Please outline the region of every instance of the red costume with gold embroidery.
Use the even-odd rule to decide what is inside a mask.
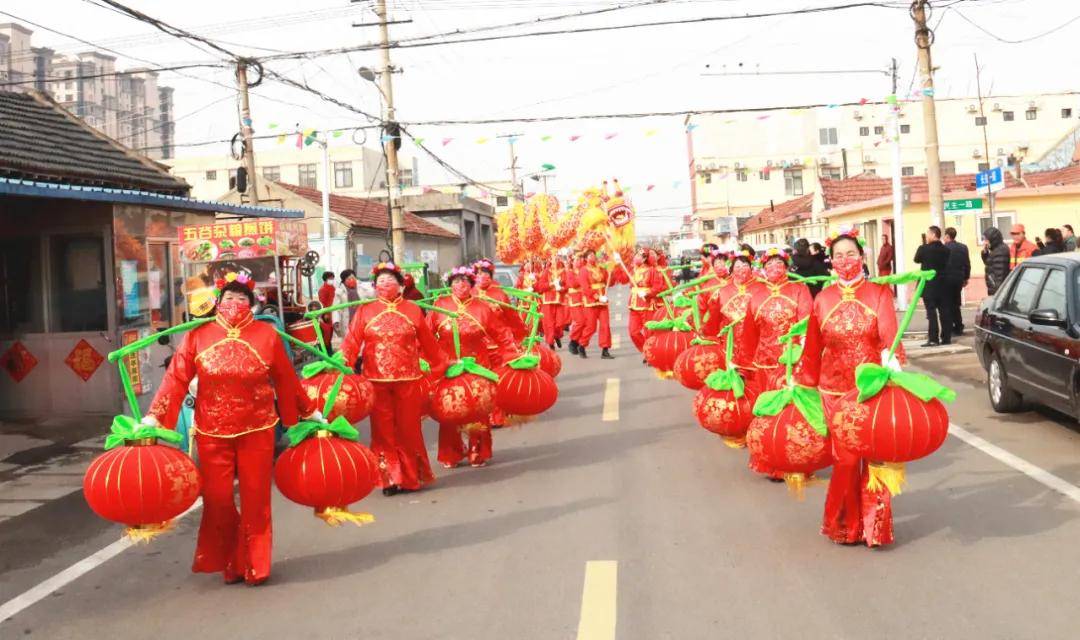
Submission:
[[[777,362],[786,346],[779,342],[780,337],[784,336],[795,323],[809,316],[813,307],[813,299],[806,284],[786,281],[779,285],[766,281],[761,281],[761,286],[755,288],[750,300],[748,310],[748,322],[744,335],[747,342],[747,349],[753,352],[752,360],[759,391],[777,390],[783,386],[786,367]],[[796,366],[794,373],[797,380],[801,379],[801,366]]]
[[[272,325],[254,320],[249,309],[229,323],[219,314],[215,321],[201,326],[185,335],[174,355],[148,413],[162,425],[173,430],[193,377],[199,377],[199,391],[195,409],[194,428],[202,480],[203,511],[192,570],[196,572],[223,572],[227,582],[243,579],[257,584],[270,576],[272,535],[270,496],[275,432],[279,411],[283,425],[294,426],[298,419],[299,382],[279,336]],[[239,476],[240,512],[234,502],[234,477]]]
[[[629,301],[629,324],[628,329],[631,340],[638,351],[642,351],[647,336],[645,330],[645,323],[651,320],[657,308],[657,296],[666,289],[665,282],[657,268],[643,263],[636,264],[631,268],[630,281],[631,289]]]
[[[753,353],[753,345],[748,343],[747,333],[750,320],[746,318],[751,298],[763,285],[759,282],[751,280],[743,283],[733,281],[710,296],[707,307],[707,320],[700,331],[703,336],[710,339],[719,340],[719,333],[723,328],[737,320],[743,320],[734,326],[732,337],[734,341],[733,348],[733,360],[748,383],[754,382]]]
[[[593,335],[599,331],[599,346],[603,349],[610,349],[612,342],[609,311],[607,296],[607,289],[609,285],[610,273],[606,268],[597,265],[587,263],[578,270],[577,282],[581,292],[583,307],[583,326],[578,342],[582,348],[587,348]]]
[[[479,365],[490,369],[493,365],[490,355],[492,345],[506,353],[514,352],[516,348],[513,336],[491,305],[471,296],[463,299],[451,295],[441,297],[435,301],[434,306],[456,313],[461,357],[474,357]],[[455,467],[466,455],[459,427],[440,424],[438,460],[448,467]],[[492,457],[491,425],[468,425],[469,444],[467,455],[470,464],[481,465]],[[428,315],[429,321],[439,343],[448,359],[456,358],[453,334],[454,319],[446,315],[434,312]]]
[[[572,268],[568,269],[566,273],[567,290],[566,303],[571,324],[569,334],[572,344],[576,345],[580,340],[585,323],[585,315],[581,284],[579,278],[581,263],[579,259],[575,258],[572,263]]]
[[[535,287],[535,291],[541,294],[541,311],[543,315],[541,322],[545,341],[549,347],[554,347],[555,340],[561,338],[563,332],[562,321],[565,315],[564,311],[565,293],[567,285],[566,269],[557,260],[553,260],[551,265],[541,273]]]
[[[422,376],[419,360],[424,357],[436,372],[445,365],[445,358],[419,307],[398,295],[392,299],[381,297],[358,308],[341,347],[345,362],[351,364],[362,355],[362,373],[375,387],[375,401],[371,416],[371,449],[378,456],[383,486],[413,490],[434,480],[421,431],[423,388],[419,381]]]
[[[824,288],[814,301],[804,359],[815,371],[827,418],[832,415],[841,396],[855,388],[855,369],[862,363],[881,363],[882,351],[890,348],[898,330],[892,293],[889,287],[868,282],[861,278],[850,287],[837,283]],[[843,450],[834,436],[832,442],[835,461],[826,499],[822,532],[835,542],[852,543],[864,541],[871,546],[890,544],[893,539],[891,497],[887,489],[872,492],[867,488],[868,476],[867,462]],[[901,348],[896,355],[903,360]]]

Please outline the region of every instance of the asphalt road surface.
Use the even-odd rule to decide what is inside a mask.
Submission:
[[[0,638],[155,638],[159,639],[334,638],[437,639],[958,638],[1047,639],[1080,637],[1077,573],[1080,555],[1080,439],[1074,422],[1047,414],[994,415],[975,376],[951,379],[960,396],[950,412],[964,437],[951,437],[935,456],[909,465],[908,488],[894,501],[896,545],[883,549],[837,546],[818,534],[825,484],[811,487],[804,502],[794,501],[783,488],[747,472],[745,451],[734,451],[696,425],[691,414],[692,393],[672,381],[660,382],[645,368],[625,336],[626,312],[616,313],[617,360],[604,362],[595,346],[587,361],[565,353],[559,403],[541,421],[495,433],[495,459],[489,468],[442,471],[437,486],[417,494],[367,498],[359,507],[375,514],[378,522],[362,528],[328,528],[304,509],[274,494],[275,563],[271,580],[259,588],[223,585],[219,577],[189,573],[198,513],[189,514],[175,531],[148,545],[123,549],[119,527],[95,519],[77,492],[0,524],[0,608]],[[428,424],[428,442],[435,445],[435,425]]]

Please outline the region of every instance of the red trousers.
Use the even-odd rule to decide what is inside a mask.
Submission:
[[[560,331],[570,332],[571,320],[571,307],[567,302],[558,306],[557,324],[560,330]]]
[[[867,487],[869,476],[867,462],[841,449],[835,439],[832,439],[834,462],[826,499],[821,533],[835,542],[847,544],[865,542],[869,547],[893,543],[893,528],[891,504],[891,495],[888,490],[870,491]],[[830,419],[839,397],[823,394],[826,416]]]
[[[215,437],[199,433],[195,435],[202,486],[203,507],[192,571],[210,573],[222,571],[227,582],[242,578],[249,582],[260,582],[270,576],[272,539],[271,508],[271,481],[275,436],[275,429],[269,428],[233,438]],[[238,513],[234,497],[234,478],[239,475],[240,509]]]
[[[418,489],[423,485],[434,481],[421,428],[423,398],[419,381],[374,382],[375,400],[370,418],[371,426],[371,448],[379,459],[383,487],[394,485],[407,489]]]
[[[471,425],[467,428],[440,424],[439,433],[439,440],[438,461],[452,468],[467,457],[470,464],[475,465],[483,464],[492,457],[492,431],[487,425]],[[468,449],[466,450],[462,436],[464,430],[468,435]]]
[[[612,340],[608,305],[583,307],[583,313],[584,319],[582,331],[578,343],[587,348],[593,335],[599,330],[599,347],[606,350],[612,346]]]
[[[643,346],[647,337],[645,323],[651,320],[655,311],[641,310],[630,310],[628,330],[630,338],[636,348],[639,352],[643,351]]]
[[[563,305],[561,304],[544,304],[541,308],[542,314],[541,325],[544,336],[544,340],[549,347],[553,346],[556,339],[561,339],[563,332],[563,328],[559,323]]]
[[[572,341],[580,343],[581,336],[585,322],[585,308],[580,306],[571,306],[569,309],[569,314],[571,325],[569,332],[569,336]]]

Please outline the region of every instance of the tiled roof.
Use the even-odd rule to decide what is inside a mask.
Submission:
[[[362,198],[330,194],[330,211],[350,220],[359,227],[375,229],[384,231],[389,228],[389,219],[386,205],[379,202]],[[405,232],[414,234],[446,238],[459,238],[460,236],[428,221],[406,210],[404,214]],[[323,193],[319,190],[281,182],[277,182],[278,185],[309,201],[321,205]]]
[[[1047,171],[1027,173],[1023,175],[1023,182],[1031,187],[1038,187],[1058,185],[1065,185],[1080,184],[1080,163],[1075,163],[1061,169]]]
[[[825,209],[830,209],[845,205],[888,197],[892,194],[892,184],[890,178],[866,174],[862,174],[846,179],[836,180],[822,177],[820,181]],[[975,174],[941,176],[943,192],[964,191],[975,191]],[[910,189],[912,198],[927,197],[928,191],[926,176],[909,176],[902,178],[903,186]],[[1010,174],[1005,172],[1006,187],[1024,186]]]
[[[42,94],[0,91],[0,176],[13,178],[109,188],[142,190],[171,195],[187,195],[191,189],[186,182],[169,174],[166,168],[131,150],[93,129]]]
[[[814,197],[814,193],[810,193],[794,199],[786,201],[772,207],[766,207],[749,219],[739,231],[744,232],[750,232],[774,228],[797,221],[801,218],[807,217],[811,214]]]

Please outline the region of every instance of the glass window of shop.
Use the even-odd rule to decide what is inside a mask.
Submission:
[[[41,333],[44,329],[44,313],[42,301],[43,282],[41,264],[41,242],[38,237],[29,238],[9,239],[0,241],[0,335],[8,336],[18,333]]]
[[[72,332],[105,331],[108,327],[107,295],[105,273],[105,247],[102,235],[91,233],[77,234],[57,234],[49,237],[50,270],[49,275],[49,331],[54,332]]]

